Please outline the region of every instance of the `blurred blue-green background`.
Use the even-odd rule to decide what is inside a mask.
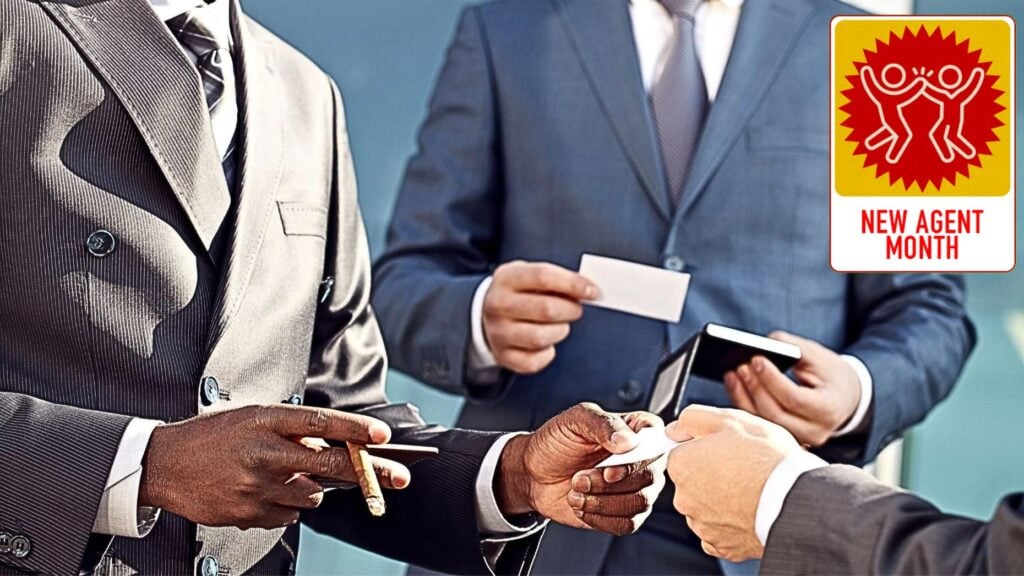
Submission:
[[[374,252],[379,253],[405,162],[414,149],[417,126],[423,118],[431,87],[458,14],[466,0],[242,0],[247,12],[312,58],[340,84],[345,96],[349,128],[360,185],[360,198]],[[948,510],[974,516],[989,516],[1002,493],[1024,489],[1024,280],[1024,271],[1003,275],[974,275],[969,278],[970,309],[979,328],[980,344],[953,396],[907,439],[902,479],[908,488],[920,492]],[[299,574],[402,574],[402,565],[308,532],[303,536]],[[388,383],[392,398],[418,404],[429,421],[451,424],[459,401],[427,389],[396,373]],[[917,13],[1007,13],[1024,22],[1023,0],[917,0]],[[867,0],[885,10],[900,10],[902,0]]]

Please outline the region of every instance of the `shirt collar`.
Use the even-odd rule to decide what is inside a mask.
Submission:
[[[201,0],[148,0],[151,6],[161,20],[165,22],[205,3]]]

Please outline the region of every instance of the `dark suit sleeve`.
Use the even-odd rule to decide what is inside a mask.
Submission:
[[[962,276],[931,274],[860,274],[851,276],[850,329],[852,343],[843,352],[861,360],[870,372],[874,387],[873,404],[868,417],[860,432],[832,441],[820,454],[834,462],[862,464],[872,461],[882,449],[911,426],[919,422],[949,394],[975,344],[975,330],[966,313],[964,280]]]
[[[307,404],[351,411],[357,410],[380,418],[393,426],[393,442],[437,446],[441,454],[413,466],[413,481],[408,489],[386,493],[388,512],[383,518],[371,518],[359,490],[339,490],[328,494],[321,508],[304,516],[303,521],[315,530],[393,558],[448,573],[473,574],[492,572],[521,573],[530,565],[540,535],[536,534],[491,547],[485,555],[476,519],[476,480],[484,457],[500,434],[454,430],[425,425],[415,408],[407,405],[389,405],[384,390],[387,364],[383,341],[369,301],[370,285],[369,253],[361,216],[356,201],[354,172],[344,129],[341,103],[335,88],[335,100],[338,111],[337,176],[332,203],[326,274],[338,279],[331,297],[319,307],[316,319],[306,395]]]
[[[476,8],[464,11],[435,88],[428,116],[420,131],[418,152],[409,162],[390,227],[387,249],[376,265],[374,301],[394,367],[434,387],[478,400],[500,395],[502,386],[477,387],[467,382],[465,364],[470,336],[470,307],[477,287],[490,273],[497,256],[501,196],[497,142],[498,125],[492,75],[483,27]]]
[[[1024,574],[1024,494],[1009,496],[1001,502],[992,520],[986,523],[942,513],[929,503],[911,494],[882,485],[860,469],[846,466],[831,466],[804,474],[796,483],[770,533],[762,566],[762,574],[937,574],[948,575],[971,574]]]
[[[106,482],[124,431],[132,418],[49,403],[26,395],[0,392],[0,532],[28,538],[31,548],[27,556],[18,559],[12,553],[0,554],[0,573],[6,567],[25,572],[66,575],[79,573],[91,543],[104,549],[110,537],[97,537],[91,541],[91,533]]]

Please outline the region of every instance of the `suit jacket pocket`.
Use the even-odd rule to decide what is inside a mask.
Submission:
[[[807,152],[830,153],[830,134],[826,131],[778,126],[752,126],[747,130],[746,137],[750,150],[760,153],[794,153]]]
[[[303,202],[291,201],[278,201],[278,206],[284,233],[290,236],[312,236],[326,239],[326,233],[328,217],[327,208]]]

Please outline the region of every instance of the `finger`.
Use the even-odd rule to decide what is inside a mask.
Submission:
[[[405,465],[395,461],[375,456],[371,457],[375,472],[383,488],[400,490],[408,487],[411,482],[411,472]]]
[[[618,536],[623,536],[637,532],[646,518],[646,515],[628,518],[613,516],[605,516],[597,514],[592,514],[577,510],[576,515],[579,520],[588,526],[595,530]]]
[[[568,323],[578,321],[583,316],[583,308],[578,302],[556,295],[525,293],[505,293],[485,303],[484,313],[489,316],[496,316],[521,321],[537,323]]]
[[[671,440],[678,441],[685,441],[706,436],[719,430],[723,427],[727,417],[726,413],[718,408],[700,405],[689,405],[681,414],[675,425],[667,431]]]
[[[497,357],[501,364],[506,368],[518,374],[536,374],[552,363],[556,357],[557,351],[553,346],[544,350],[538,351],[527,351],[515,349],[507,349],[500,352]]]
[[[724,378],[724,382],[732,403],[736,408],[754,414],[758,413],[752,399],[738,377],[734,372],[728,372]]]
[[[328,479],[346,482],[359,482],[347,448],[327,448],[316,451],[303,448],[298,444],[282,453],[276,465],[292,474],[296,472],[309,474]],[[411,474],[407,467],[400,463],[383,458],[374,456],[372,460],[375,474],[383,487],[391,489],[401,489],[407,487],[411,480]]]
[[[324,489],[319,483],[305,475],[300,474],[295,476],[285,483],[284,487],[273,501],[276,505],[300,509],[315,509],[321,505],[324,497]]]
[[[259,406],[257,416],[265,425],[282,437],[292,438],[315,437],[331,440],[354,442],[360,444],[370,444],[385,443],[390,440],[391,432],[389,426],[380,420],[364,415],[323,408],[317,408],[285,405]]]
[[[663,420],[659,417],[648,412],[640,411],[625,414],[622,417],[631,430],[637,432],[644,428],[662,428],[665,426]]]
[[[808,405],[813,404],[815,392],[811,389],[800,386],[787,377],[772,363],[763,357],[757,356],[751,362],[755,378],[759,380],[761,385],[777,400],[780,405],[788,411],[798,414],[805,413]]]
[[[755,405],[755,414],[786,428],[794,435],[801,437],[808,431],[808,423],[798,416],[790,413],[783,408],[775,398],[759,380],[753,377],[752,371],[744,365],[737,371],[743,386]]]
[[[654,461],[650,460],[640,463],[596,469],[585,470],[574,474],[572,481],[572,490],[582,494],[619,494],[635,492],[658,483],[661,470],[653,465]]]
[[[820,355],[829,350],[816,341],[794,335],[784,331],[775,331],[768,335],[770,338],[798,346],[801,350],[802,359],[799,364],[811,363],[815,362]]]
[[[569,323],[543,324],[539,323],[514,321],[502,323],[492,332],[492,338],[500,341],[509,347],[525,351],[538,351],[547,349],[565,340],[570,334],[571,329]]]
[[[724,558],[724,554],[712,545],[707,542],[702,541],[701,545],[705,553],[712,556],[719,558]]]
[[[571,508],[576,511],[606,516],[630,518],[647,512],[653,504],[655,498],[644,491],[624,494],[588,495],[572,492],[566,498]]]
[[[254,517],[241,520],[235,522],[238,528],[245,529],[257,528],[264,529],[275,529],[290,526],[295,524],[299,521],[301,513],[300,509],[288,506],[282,506],[276,505],[270,507],[266,510],[261,511],[259,515]]]
[[[621,454],[633,449],[638,445],[639,439],[620,416],[606,412],[594,403],[583,403],[570,408],[566,415],[570,430],[580,437],[585,442],[596,444],[612,454]]]
[[[531,263],[523,266],[522,270],[509,278],[509,286],[516,290],[559,294],[576,301],[587,300],[593,300],[599,296],[599,292],[595,284],[577,273],[553,264],[545,263]]]

